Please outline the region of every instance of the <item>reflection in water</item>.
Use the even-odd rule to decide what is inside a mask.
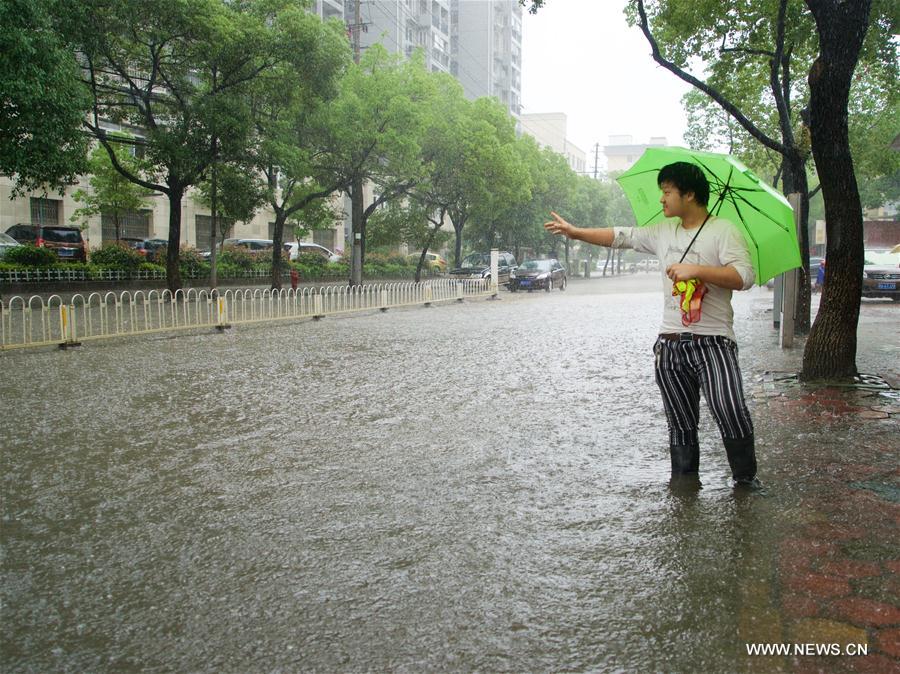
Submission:
[[[767,589],[774,508],[771,498],[735,498],[714,424],[704,412],[701,485],[669,487],[666,427],[652,375],[651,347],[659,310],[655,278],[648,294],[528,294],[486,302],[202,335],[104,344],[72,352],[17,353],[5,358],[0,388],[7,412],[2,418],[4,662],[10,670],[324,671],[413,670],[732,671],[747,634],[771,617]]]

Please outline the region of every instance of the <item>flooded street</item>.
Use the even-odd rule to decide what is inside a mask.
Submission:
[[[499,299],[196,334],[110,341],[73,350],[6,353],[0,356],[2,467],[2,661],[6,672],[149,670],[207,672],[373,671],[745,671],[747,634],[766,634],[776,617],[765,591],[777,573],[776,544],[805,517],[802,505],[811,483],[787,478],[816,472],[785,438],[816,436],[833,444],[836,458],[850,442],[875,463],[887,459],[866,441],[869,426],[829,430],[811,419],[808,428],[789,428],[760,404],[763,370],[794,370],[799,353],[782,354],[771,326],[771,294],[760,288],[736,297],[736,328],[767,493],[740,497],[732,492],[724,450],[704,402],[701,412],[701,491],[688,493],[670,491],[666,426],[653,375],[651,350],[662,309],[657,277],[639,274],[630,278],[572,282],[566,292],[501,294]],[[862,312],[896,328],[896,307],[887,304]],[[897,356],[895,337],[880,358]]]

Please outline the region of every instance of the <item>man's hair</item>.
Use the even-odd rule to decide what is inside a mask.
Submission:
[[[707,206],[709,197],[709,183],[702,170],[695,164],[687,162],[677,162],[667,165],[660,169],[657,180],[659,187],[664,183],[669,183],[678,189],[681,194],[693,193],[697,203],[702,206]]]

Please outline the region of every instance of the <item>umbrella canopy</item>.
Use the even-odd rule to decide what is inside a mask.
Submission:
[[[784,196],[762,181],[738,159],[729,155],[692,150],[679,147],[656,147],[647,149],[634,165],[617,179],[630,203],[635,214],[638,226],[653,224],[666,220],[659,201],[660,191],[657,182],[657,174],[662,167],[675,162],[691,162],[702,169],[710,183],[709,211],[712,215],[726,218],[737,225],[748,244],[757,282],[761,284],[783,272],[801,266],[801,261],[793,210]]]

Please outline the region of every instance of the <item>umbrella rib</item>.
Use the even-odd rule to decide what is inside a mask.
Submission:
[[[787,233],[791,229],[785,226],[765,212],[750,202],[741,195],[736,195],[732,200],[733,205],[734,203],[735,210],[739,212],[737,204],[738,199]]]

